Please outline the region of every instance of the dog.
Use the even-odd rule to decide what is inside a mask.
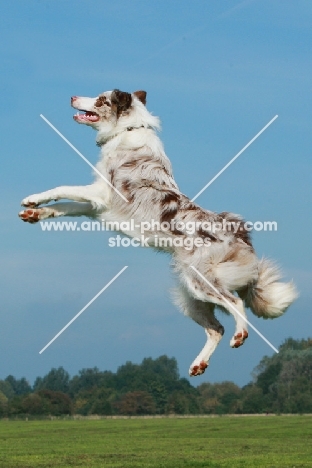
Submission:
[[[116,89],[101,94],[94,98],[72,96],[70,105],[79,111],[73,118],[77,123],[89,126],[97,131],[96,143],[101,148],[100,159],[97,165],[94,184],[84,186],[63,186],[27,197],[21,202],[25,209],[18,214],[24,222],[35,223],[41,220],[63,216],[87,216],[125,225],[120,231],[131,238],[140,238],[144,223],[144,234],[149,239],[148,246],[168,252],[172,255],[172,266],[177,276],[179,285],[174,292],[174,301],[182,311],[205,329],[207,340],[205,346],[190,366],[189,375],[194,376],[203,374],[208,365],[211,356],[224,334],[224,329],[213,313],[218,308],[233,316],[235,321],[235,331],[229,345],[234,348],[242,346],[248,336],[245,306],[250,308],[257,317],[272,318],[281,316],[298,295],[294,284],[280,282],[280,273],[275,264],[266,259],[258,260],[252,245],[249,231],[240,216],[228,212],[216,213],[202,208],[181,193],[174,179],[171,165],[156,131],[160,129],[160,120],[146,109],[146,91],[124,92]],[[72,201],[46,205],[52,201],[57,201],[64,199]],[[234,229],[215,229],[217,225],[234,227]],[[125,221],[134,220],[131,230]]]

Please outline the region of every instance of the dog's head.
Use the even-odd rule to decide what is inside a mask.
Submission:
[[[115,90],[102,93],[95,98],[81,97],[73,96],[71,99],[71,106],[83,112],[82,114],[78,113],[74,116],[74,120],[79,123],[88,125],[98,130],[101,128],[101,124],[110,127],[115,126],[122,121],[128,126],[131,119],[131,113],[135,113],[135,108],[139,107],[146,104],[146,91],[137,91],[132,94],[115,89]]]

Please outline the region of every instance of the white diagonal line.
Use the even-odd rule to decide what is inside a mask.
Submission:
[[[92,299],[81,309],[79,313],[64,326],[54,337],[38,354],[42,354],[59,336],[77,319],[94,301],[112,284],[128,267],[127,265],[120,270],[118,274],[113,277]]]
[[[91,163],[60,131],[56,129],[50,121],[41,114],[40,113],[40,117],[58,134],[75,152],[93,169],[110,187],[126,202],[128,202],[128,201],[120,191],[112,185],[110,181],[106,179],[104,175]]]
[[[247,318],[242,315],[237,308],[220,293],[221,292],[211,284],[194,266],[190,266],[201,278],[204,281],[218,294],[219,294],[226,303],[244,320],[269,346],[277,353],[279,353],[279,352],[270,342],[270,341],[261,334],[256,327],[253,326],[247,319]]]
[[[213,178],[193,197],[191,201],[193,201],[207,189],[224,171],[242,154],[259,136],[278,118],[278,115],[277,115],[267,123],[250,141],[243,147],[241,151],[234,156]]]

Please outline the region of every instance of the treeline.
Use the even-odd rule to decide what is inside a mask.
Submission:
[[[156,359],[146,358],[139,364],[127,363],[118,368],[117,372],[101,371],[97,368],[80,370],[78,375],[71,378],[63,368],[53,369],[43,377],[38,377],[32,388],[25,378],[17,379],[10,375],[0,382],[0,417],[20,417],[30,415],[52,415],[56,416],[76,414],[87,415],[95,414],[102,415],[193,414],[236,414],[273,412],[278,413],[312,413],[312,339],[296,340],[289,338],[281,345],[279,354],[269,357],[264,357],[254,372],[252,382],[241,388],[232,382],[212,383],[203,383],[194,388],[186,378],[180,378],[176,359],[165,356]]]

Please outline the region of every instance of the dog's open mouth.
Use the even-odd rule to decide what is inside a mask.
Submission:
[[[100,117],[97,113],[90,111],[86,111],[82,110],[83,114],[78,113],[73,116],[74,120],[78,122],[97,122],[99,119],[100,121]]]

